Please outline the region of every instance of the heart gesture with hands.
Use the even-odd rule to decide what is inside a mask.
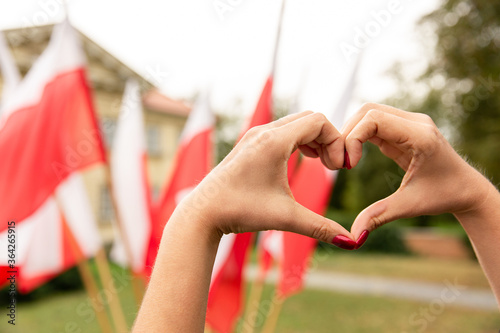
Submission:
[[[384,105],[366,104],[353,116],[340,132],[321,114],[308,111],[285,117],[272,123],[251,129],[228,155],[177,207],[165,227],[153,273],[133,332],[155,332],[159,331],[180,332],[203,332],[211,276],[218,245],[223,234],[248,232],[272,229],[295,232],[348,249],[357,249],[364,243],[369,233],[384,224],[401,218],[444,213],[453,213],[463,226],[472,243],[478,258],[496,296],[500,301],[500,248],[497,243],[500,238],[500,193],[489,181],[457,154],[427,115],[408,112]],[[287,163],[292,153],[298,148],[306,156],[320,159],[324,166],[332,170],[356,167],[362,155],[362,145],[368,141],[377,145],[383,154],[395,161],[406,172],[400,188],[391,195],[369,206],[358,215],[349,232],[337,223],[307,209],[296,202],[288,184]]]
[[[229,155],[209,174],[188,199],[185,205],[198,210],[200,220],[207,221],[207,229],[215,229],[220,234],[276,229],[295,232],[334,244],[345,249],[358,249],[372,230],[395,219],[448,212],[459,214],[469,212],[482,202],[488,191],[479,194],[476,187],[467,186],[484,178],[460,157],[442,135],[429,116],[400,110],[385,105],[365,104],[349,121],[340,132],[320,113],[305,112],[285,117],[272,123],[251,129]],[[297,147],[308,157],[320,158],[324,166],[332,170],[356,166],[362,156],[362,145],[368,141],[376,144],[385,155],[395,161],[406,173],[400,188],[392,195],[372,205],[361,212],[353,223],[351,232],[346,231],[342,226],[308,210],[295,201],[288,185],[287,172],[287,160]],[[189,202],[197,197],[209,197],[203,193],[216,192],[216,200],[210,200],[204,207],[195,201]]]

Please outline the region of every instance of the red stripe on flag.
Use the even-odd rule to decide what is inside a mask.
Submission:
[[[323,216],[327,208],[330,195],[333,188],[333,175],[322,164],[319,158],[315,159],[304,157],[293,178],[290,183],[291,190],[297,202],[314,212]],[[286,297],[301,290],[303,286],[304,275],[308,265],[310,257],[316,246],[318,240],[298,234],[288,232],[284,232],[283,237],[283,258],[280,271],[281,273],[278,284],[278,290],[281,296]]]
[[[231,332],[242,309],[243,271],[246,261],[247,254],[252,237],[252,233],[245,233],[237,235],[230,253],[226,261],[221,267],[219,271],[214,274],[209,293],[209,300],[207,308],[206,322],[217,332]],[[273,78],[271,74],[267,79],[254,112],[250,120],[244,128],[238,140],[238,142],[250,128],[266,124],[272,121],[273,116],[272,111],[272,96]],[[218,252],[217,256],[222,255]]]
[[[225,263],[221,268],[220,273],[216,275],[210,289],[208,300],[206,319],[211,328],[220,333],[229,333],[234,331],[235,319],[241,314],[243,294],[242,292],[243,268],[245,264],[249,246],[253,237],[253,233],[243,233],[236,235],[233,248]]]
[[[214,128],[210,128],[197,134],[189,141],[185,144],[179,147],[175,165],[170,183],[161,197],[160,201],[153,209],[153,222],[149,247],[146,263],[146,275],[150,275],[154,264],[164,228],[171,215],[175,209],[181,196],[182,191],[194,188],[206,175],[211,169],[211,164],[213,152],[211,136]]]
[[[4,160],[0,165],[0,201],[2,205],[0,212],[0,221],[16,220],[21,221],[32,214],[54,191],[58,184],[72,172],[83,168],[97,162],[105,161],[104,150],[94,113],[89,89],[83,69],[78,69],[55,76],[45,87],[39,103],[16,111],[7,117],[0,131],[0,154]],[[6,222],[1,222],[0,232],[7,228]]]

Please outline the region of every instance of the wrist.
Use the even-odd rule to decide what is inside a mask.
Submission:
[[[217,228],[217,224],[215,220],[215,215],[207,202],[196,202],[196,196],[190,196],[181,201],[174,211],[167,224],[179,229],[186,233],[191,233],[209,242],[218,244],[222,236],[222,232]],[[165,228],[164,232],[169,228]]]
[[[500,196],[498,191],[494,185],[484,176],[478,171],[469,165],[470,169],[469,174],[472,176],[468,178],[469,198],[470,198],[466,206],[462,209],[453,213],[458,220],[463,221],[471,218],[475,220],[489,214],[488,211],[493,207],[500,207],[499,202]]]

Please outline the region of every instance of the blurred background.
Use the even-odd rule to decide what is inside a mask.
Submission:
[[[254,112],[261,90],[272,68],[281,2],[276,0],[103,1],[91,0],[23,0],[18,2],[0,1],[0,26],[21,75],[25,75],[48,44],[54,25],[67,17],[77,31],[87,58],[87,74],[100,127],[108,155],[113,142],[126,81],[132,77],[139,83],[144,119],[144,132],[147,151],[147,171],[152,200],[158,199],[173,169],[179,139],[193,104],[202,92],[209,91],[211,109],[216,116],[215,159],[219,162],[233,146],[246,119]],[[328,114],[338,105],[353,70],[357,66],[357,84],[346,107],[346,118],[366,102],[386,103],[402,109],[429,114],[456,149],[496,184],[500,184],[500,3],[484,0],[433,0],[411,1],[381,0],[327,1],[287,0],[281,26],[281,38],[277,49],[272,97],[275,118],[296,110],[311,110]],[[286,301],[277,322],[276,332],[389,332],[497,332],[500,327],[498,308],[464,231],[452,215],[426,216],[394,222],[372,233],[359,253],[349,253],[321,243],[311,259],[306,288]],[[91,332],[100,330],[96,320],[86,316],[81,304],[99,303],[86,295],[75,267],[29,293],[18,296],[18,327],[0,325],[2,332]],[[380,153],[375,146],[367,143],[361,163],[352,170],[339,170],[325,215],[349,228],[358,211],[397,190],[405,172]],[[85,187],[101,236],[108,249],[114,240],[113,221],[116,217],[104,168],[96,167],[84,172]],[[137,308],[128,271],[113,263],[111,268],[129,328],[135,316]],[[458,291],[460,301],[444,302],[441,295],[443,290]],[[263,292],[263,299],[272,298],[273,273]],[[325,275],[333,282],[329,286],[314,281],[314,277]],[[8,296],[5,288],[1,293],[0,304],[7,304]],[[257,255],[250,254],[251,268],[256,265]],[[263,326],[257,317],[257,332]],[[236,330],[245,331],[241,321]],[[430,293],[427,298],[414,295]]]

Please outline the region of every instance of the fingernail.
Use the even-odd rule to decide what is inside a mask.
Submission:
[[[361,234],[356,243],[356,245],[355,249],[359,249],[365,242],[367,239],[369,235],[369,231],[368,230],[364,230]]]
[[[347,150],[345,150],[344,155],[344,165],[343,167],[348,169],[349,171],[352,168],[350,162],[350,160]]]
[[[333,244],[340,248],[348,250],[354,250],[356,247],[357,243],[355,242],[351,239],[343,235],[336,235],[332,240],[332,244]]]

